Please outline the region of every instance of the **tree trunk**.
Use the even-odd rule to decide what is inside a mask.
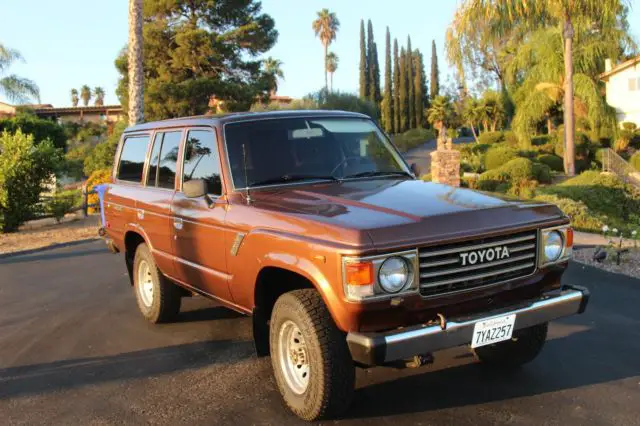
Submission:
[[[565,17],[563,33],[564,41],[565,88],[564,93],[564,159],[565,171],[568,176],[575,176],[575,167],[574,116],[573,73],[572,48],[573,35],[574,30],[569,16]]]
[[[129,105],[129,124],[133,125],[143,121],[143,55],[142,51],[143,47],[143,21],[142,16],[143,0],[129,0],[129,30],[128,53],[128,63],[129,93],[128,101]]]
[[[324,61],[325,81],[325,88],[328,92],[328,77],[327,64],[328,48],[328,44],[324,44]]]
[[[549,135],[552,133],[553,129],[553,124],[550,116],[548,114],[547,116],[546,123],[547,126],[547,130]]]
[[[334,88],[333,80],[334,72],[331,72],[330,77],[330,89],[331,87],[330,91],[332,92],[334,91],[333,86]]]
[[[478,137],[476,133],[475,127],[473,123],[469,122],[469,125],[471,129],[472,133],[473,136],[476,143],[479,143]]]

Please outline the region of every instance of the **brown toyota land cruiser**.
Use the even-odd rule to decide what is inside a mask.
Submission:
[[[169,321],[179,313],[182,297],[199,294],[252,317],[257,355],[270,355],[277,384],[289,409],[306,421],[341,414],[349,405],[354,392],[355,366],[398,365],[418,366],[431,361],[433,351],[467,344],[481,363],[508,368],[534,360],[545,343],[548,321],[585,311],[589,295],[587,289],[561,284],[561,277],[572,252],[573,233],[567,217],[552,204],[522,202],[419,180],[377,124],[362,114],[335,111],[289,111],[175,119],[132,126],[125,131],[117,151],[112,181],[104,197],[106,243],[112,251],[123,253],[138,306],[144,317],[153,323]]]

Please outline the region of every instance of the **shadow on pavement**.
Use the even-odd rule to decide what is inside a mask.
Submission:
[[[180,313],[175,322],[193,322],[206,321],[242,318],[246,316],[225,307],[217,306],[212,307],[197,309]]]
[[[354,419],[415,413],[426,413],[444,409],[468,406],[532,396],[632,378],[640,375],[640,363],[629,360],[617,364],[615,351],[602,347],[599,354],[589,353],[588,349],[593,343],[594,335],[605,332],[589,329],[569,336],[548,341],[539,358],[520,369],[511,372],[492,369],[476,363],[429,372],[429,367],[424,367],[424,373],[363,387],[356,392],[353,405],[347,416]],[[602,358],[608,350],[609,356]]]
[[[0,399],[58,391],[89,385],[121,380],[142,379],[175,372],[195,369],[217,363],[226,363],[249,357],[254,354],[252,341],[241,341],[222,340],[192,343],[125,353],[109,356],[72,359],[32,365],[0,369]],[[234,357],[232,361],[229,356],[219,356],[221,352],[233,350]]]

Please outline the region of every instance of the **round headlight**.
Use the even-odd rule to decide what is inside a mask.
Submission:
[[[396,293],[402,290],[409,280],[410,274],[409,266],[403,258],[397,257],[391,257],[383,262],[378,272],[379,283],[383,290],[389,293]]]
[[[545,261],[552,262],[556,260],[561,256],[563,249],[563,239],[561,234],[557,231],[552,231],[546,234],[544,249]]]

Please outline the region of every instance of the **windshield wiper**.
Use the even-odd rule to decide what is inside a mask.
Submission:
[[[317,180],[326,180],[339,182],[342,180],[332,175],[315,175],[297,174],[292,175],[284,175],[279,177],[267,179],[260,181],[250,183],[250,186],[258,186],[275,184]]]
[[[388,177],[397,176],[403,176],[407,177],[414,178],[414,176],[407,172],[403,171],[366,171],[368,172],[363,172],[345,176],[343,177],[344,179],[348,178],[369,177],[381,177],[390,176]]]

